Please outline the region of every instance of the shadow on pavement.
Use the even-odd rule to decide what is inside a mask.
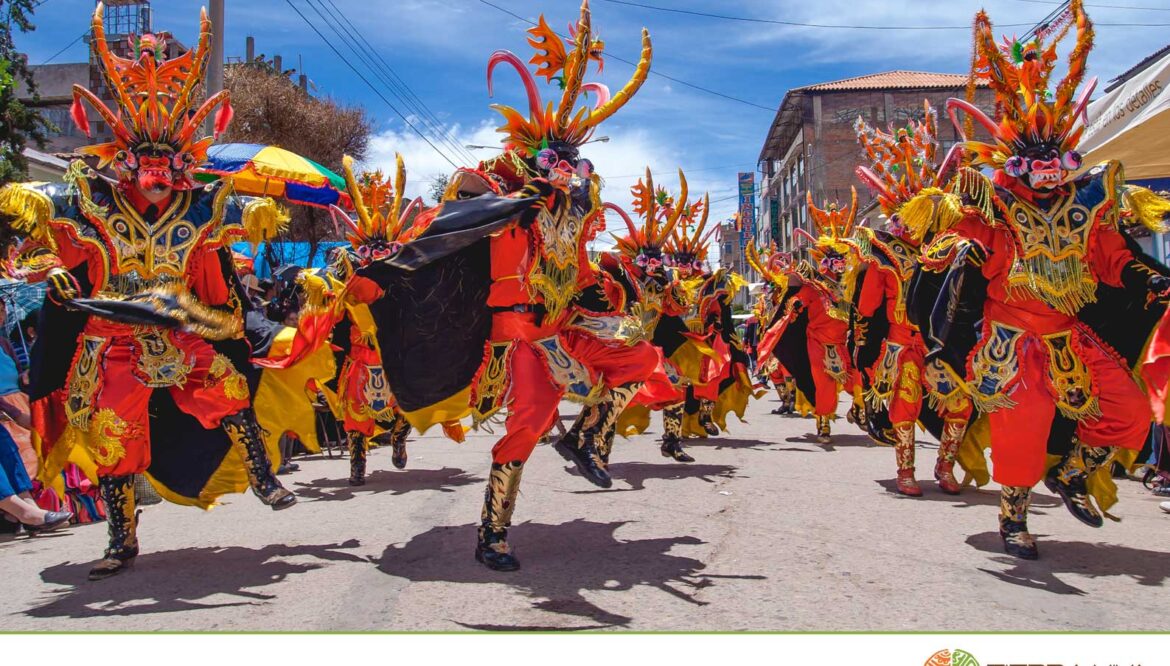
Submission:
[[[686,463],[665,462],[659,463],[631,462],[610,464],[608,470],[616,485],[625,482],[629,487],[616,486],[609,489],[602,489],[588,486],[593,489],[570,491],[574,494],[586,494],[645,490],[647,480],[678,480],[690,478],[698,478],[709,483],[715,483],[716,479],[733,479],[738,477],[736,466],[720,464]],[[571,475],[581,477],[573,466],[563,468]]]
[[[377,470],[367,473],[365,486],[350,486],[347,478],[332,479],[322,478],[307,482],[296,482],[292,490],[301,498],[323,501],[344,501],[352,499],[358,494],[376,494],[388,492],[392,495],[401,495],[412,491],[429,490],[444,492],[455,492],[455,488],[485,482],[484,478],[454,467],[445,467],[435,470],[420,469],[392,470]]]
[[[687,439],[683,443],[686,448],[694,447],[700,449],[711,448],[717,450],[727,449],[769,451],[778,450],[774,447],[780,442],[755,439],[740,439],[721,436],[716,437]]]
[[[977,490],[972,486],[966,486],[958,496],[942,493],[932,475],[925,477],[918,477],[918,481],[923,491],[923,496],[915,498],[901,496],[896,491],[896,479],[882,479],[873,481],[890,494],[909,501],[923,501],[946,502],[957,508],[977,506],[1000,506],[1000,492],[996,489]],[[1060,500],[1050,496],[1032,493],[1031,510],[1062,507]],[[1036,515],[1045,515],[1045,511],[1036,511]],[[889,463],[894,464],[892,455]],[[960,472],[956,467],[956,473]]]
[[[1165,553],[1110,544],[1075,541],[1051,541],[1039,537],[1040,559],[1035,561],[1020,560],[1003,554],[1001,540],[997,531],[968,536],[967,543],[978,550],[1000,555],[991,559],[1008,567],[1004,570],[979,569],[1003,582],[1057,594],[1082,596],[1088,593],[1058,578],[1056,574],[1075,574],[1092,578],[1111,576],[1127,576],[1143,586],[1161,586],[1170,575]]]
[[[831,434],[831,443],[821,444],[817,442],[815,433],[810,429],[809,434],[793,437],[787,437],[784,441],[792,443],[807,443],[812,444],[827,452],[833,452],[839,447],[856,447],[873,448],[879,446],[869,436],[862,434]]]
[[[494,572],[473,560],[476,525],[440,526],[418,535],[402,546],[389,546],[376,563],[381,572],[416,582],[444,582],[506,585],[532,599],[532,608],[588,621],[587,626],[552,626],[512,625],[474,622],[493,618],[490,607],[482,609],[482,617],[452,619],[457,624],[468,629],[513,631],[538,629],[577,630],[628,626],[632,618],[606,610],[585,598],[584,592],[628,591],[637,586],[649,586],[696,606],[706,605],[694,596],[720,578],[765,579],[761,576],[706,575],[700,572],[707,566],[699,560],[670,553],[677,546],[703,545],[704,541],[692,536],[621,541],[614,534],[626,521],[604,523],[579,519],[556,525],[525,523],[512,529],[509,540],[524,567],[519,572]]]
[[[142,553],[130,570],[107,580],[91,582],[86,577],[94,562],[66,563],[46,568],[40,576],[45,583],[66,587],[40,605],[25,611],[25,615],[39,618],[129,616],[257,604],[274,599],[275,595],[252,590],[280,582],[291,576],[322,568],[323,564],[315,562],[291,562],[289,558],[307,557],[327,562],[335,561],[364,562],[365,558],[342,551],[359,547],[359,541],[352,539],[338,544],[288,546],[276,543],[260,549],[238,547],[206,547]],[[221,594],[238,597],[245,601],[213,602],[200,603],[199,600]]]

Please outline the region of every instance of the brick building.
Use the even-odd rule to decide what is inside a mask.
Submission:
[[[805,194],[810,191],[817,205],[835,199],[848,204],[850,185],[857,186],[859,203],[864,209],[874,198],[856,178],[853,170],[861,163],[862,153],[856,139],[854,124],[859,116],[875,127],[899,126],[922,117],[924,99],[929,101],[939,114],[940,153],[945,153],[958,139],[958,134],[946,116],[945,103],[949,97],[964,97],[968,75],[897,70],[812,85],[787,91],[770,129],[759,157],[759,169],[763,174],[759,189],[758,242],[764,246],[774,241],[784,250],[793,250],[793,227],[809,228]],[[982,82],[977,88],[975,103],[992,116],[994,106],[993,93]]]

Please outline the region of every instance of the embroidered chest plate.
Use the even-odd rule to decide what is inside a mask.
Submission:
[[[198,246],[204,226],[191,221],[187,217],[192,198],[191,193],[184,192],[177,194],[169,207],[153,222],[148,221],[117,193],[114,198],[115,208],[104,221],[112,247],[112,259],[118,273],[135,273],[148,282],[163,276],[183,278],[192,250]]]
[[[1094,301],[1097,283],[1086,260],[1090,234],[1096,213],[1077,201],[1075,196],[1069,195],[1049,211],[1043,211],[1019,199],[1011,203],[1008,212],[1008,221],[1014,227],[1020,248],[1008,272],[1008,290],[1016,297],[1030,297],[1038,299],[1065,314],[1074,315],[1085,305]]]
[[[579,271],[578,254],[584,230],[584,220],[562,208],[556,215],[543,209],[536,222],[539,233],[538,257],[528,277],[529,289],[542,298],[550,318],[554,319],[566,309],[576,294]]]

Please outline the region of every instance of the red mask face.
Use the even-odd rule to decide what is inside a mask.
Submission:
[[[174,187],[174,177],[169,159],[163,156],[155,157],[142,156],[138,161],[138,167],[135,173],[136,182],[144,191],[158,193],[164,192]]]

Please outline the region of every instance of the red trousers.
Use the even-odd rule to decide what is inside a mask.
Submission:
[[[1048,353],[1043,345],[1034,340],[1023,342],[1019,351],[1019,381],[1010,397],[1016,404],[1014,408],[996,410],[989,414],[992,446],[993,479],[1003,485],[1030,487],[1042,479],[1046,469],[1047,442],[1056,404],[1048,385]],[[1139,449],[1143,446],[1152,418],[1149,401],[1128,370],[1097,344],[1081,337],[1080,358],[1090,373],[1101,413],[1101,417],[1084,419],[1078,422],[1076,432],[1078,438],[1088,446]]]
[[[393,419],[395,403],[381,365],[381,357],[373,348],[354,343],[342,369],[339,385],[344,428],[348,432],[357,432],[369,437],[373,436],[378,421],[387,422]]]
[[[611,387],[646,380],[656,369],[659,357],[651,343],[643,341],[631,346],[620,342],[605,342],[583,332],[546,327],[537,327],[531,314],[505,312],[493,315],[493,341],[514,340],[509,360],[508,374],[510,381],[508,400],[509,413],[505,423],[506,433],[492,449],[493,462],[502,463],[527,460],[541,437],[552,427],[564,389],[553,381],[544,356],[532,346],[529,342],[559,334],[565,349],[592,372],[593,376]]]
[[[175,330],[151,329],[136,331],[133,327],[107,322],[94,317],[87,326],[67,382],[71,411],[69,422],[85,434],[90,452],[98,466],[97,473],[102,476],[117,476],[144,472],[150,465],[149,401],[154,389],[168,390],[179,409],[195,417],[205,429],[217,428],[224,417],[234,414],[250,405],[250,393],[245,379],[226,358],[216,353],[208,342],[194,334]]]
[[[811,372],[816,392],[814,411],[815,416],[833,416],[836,412],[838,401],[838,394],[842,389],[852,391],[853,375],[844,357],[845,347],[844,343],[832,345],[836,348],[836,357],[842,371],[846,373],[847,379],[843,386],[827,371],[826,366],[829,345],[819,342],[809,335],[807,343]]]
[[[916,335],[904,342],[896,340],[904,346],[899,356],[893,393],[890,398],[889,413],[891,423],[897,425],[916,422],[920,416],[924,391],[931,387],[927,386],[924,373],[926,349],[920,336]],[[965,422],[969,419],[972,409],[971,401],[963,401],[963,407],[955,411],[940,411],[940,415],[945,422]]]

